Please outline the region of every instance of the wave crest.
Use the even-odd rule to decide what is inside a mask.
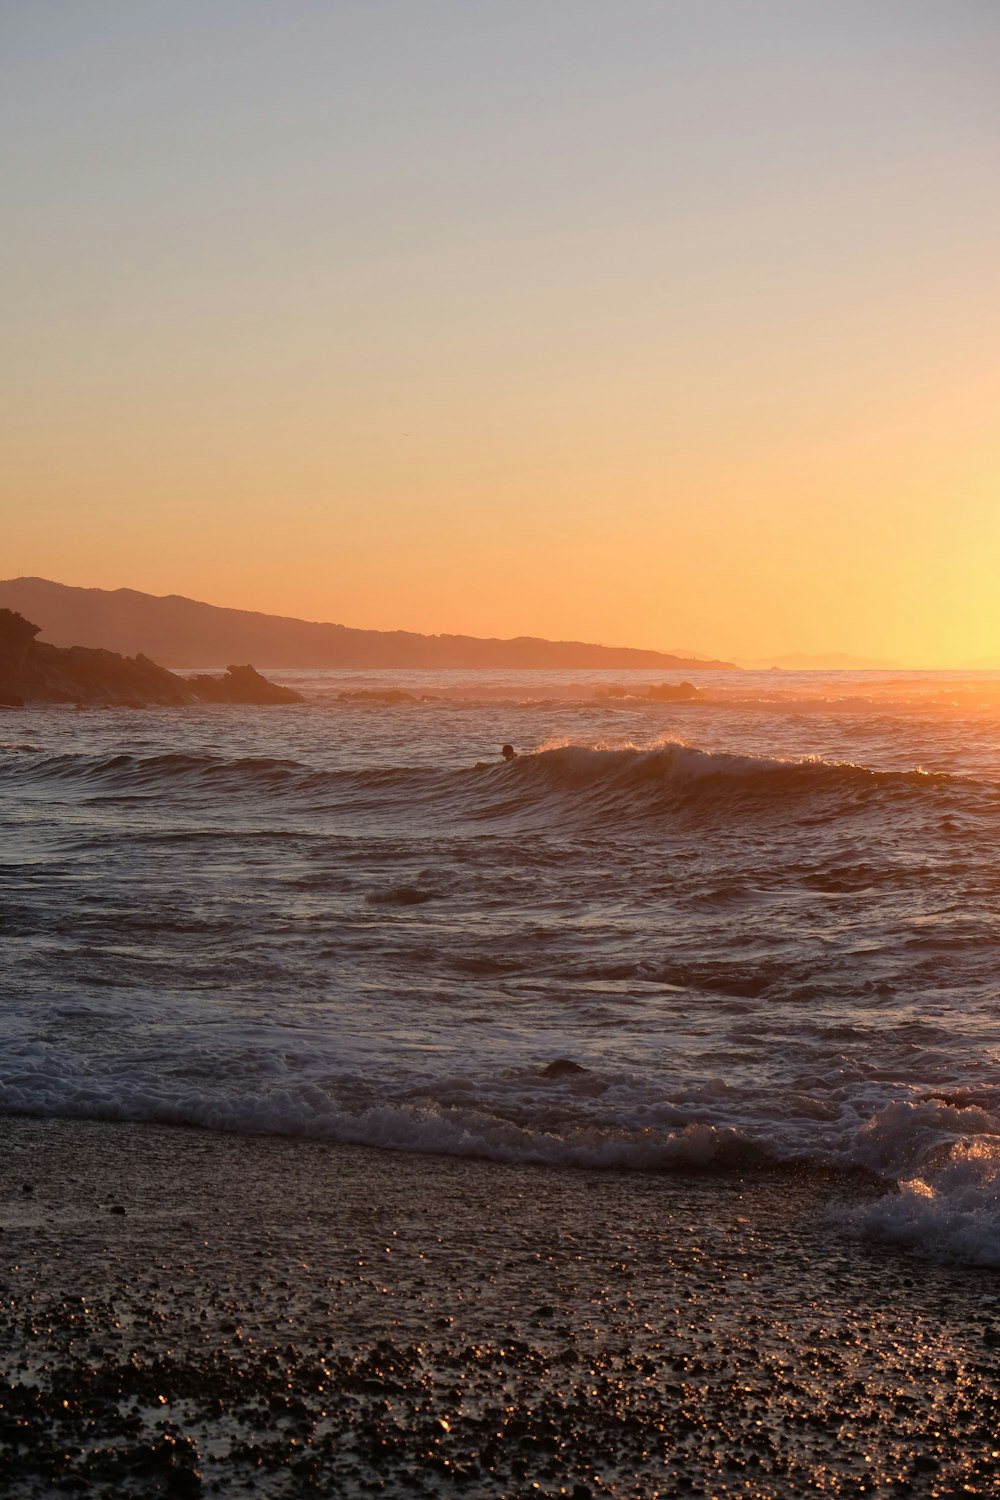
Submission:
[[[0,778],[26,787],[73,782],[110,797],[217,796],[279,800],[292,808],[409,816],[415,809],[436,816],[515,821],[624,825],[631,821],[673,815],[741,817],[807,809],[812,803],[833,814],[892,804],[918,804],[929,797],[950,806],[956,798],[987,795],[994,801],[996,789],[939,771],[878,769],[813,757],[790,760],[702,749],[672,740],[645,746],[548,742],[511,762],[458,766],[380,766],[326,767],[275,755],[231,757],[206,751],[147,754],[133,751],[104,756],[75,752],[0,756]]]
[[[647,747],[567,744],[549,744],[506,767],[490,771],[497,782],[508,773],[529,803],[537,803],[544,792],[583,811],[622,818],[688,811],[749,814],[755,809],[766,812],[821,802],[836,811],[865,808],[875,799],[885,802],[907,802],[930,796],[947,800],[975,788],[977,784],[946,773],[914,769],[895,771],[813,757],[789,760],[702,749],[670,740]]]

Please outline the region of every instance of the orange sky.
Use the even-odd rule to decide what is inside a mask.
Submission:
[[[1000,657],[1000,194],[1000,107],[995,80],[1000,8],[970,2],[816,6],[777,0],[463,5],[457,0],[321,6],[225,0],[210,8],[181,4],[9,7],[0,21],[0,116],[14,155],[5,279],[1,576],[32,574],[98,587],[126,586],[367,627],[571,637],[744,657],[837,650],[928,666]]]

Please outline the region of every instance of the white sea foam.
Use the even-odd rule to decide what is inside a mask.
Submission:
[[[900,1243],[922,1253],[988,1267],[1000,1267],[1000,1148],[995,1142],[976,1140],[957,1143],[944,1161],[927,1169],[922,1175],[901,1181],[897,1192],[889,1192],[876,1201],[848,1211],[843,1218],[847,1226],[871,1238]]]
[[[183,1059],[120,1056],[115,1068],[55,1046],[14,1038],[8,1029],[8,1058],[0,1085],[0,1111],[74,1118],[152,1122],[258,1134],[298,1135],[381,1148],[572,1168],[658,1172],[759,1167],[790,1162],[872,1171],[887,1185],[883,1198],[839,1213],[845,1231],[976,1264],[1000,1266],[1000,1117],[977,1106],[960,1106],[936,1099],[888,1099],[866,1119],[870,1090],[846,1101],[834,1116],[778,1100],[769,1116],[758,1093],[717,1078],[678,1088],[667,1098],[648,1080],[600,1080],[587,1073],[549,1081],[517,1071],[478,1080],[442,1074],[435,1089],[402,1077],[375,1103],[372,1070],[385,1078],[390,1059],[345,1046],[339,1062],[368,1063],[365,1072],[330,1074],[332,1054],[315,1063],[316,1038],[298,1038],[305,1050],[293,1057],[294,1031],[280,1032],[264,1049],[248,1047],[249,1031],[231,1054],[188,1052]]]

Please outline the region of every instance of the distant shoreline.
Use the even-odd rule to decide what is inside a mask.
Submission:
[[[34,577],[0,580],[0,604],[38,622],[45,638],[55,644],[107,649],[129,657],[145,655],[176,670],[192,670],[205,661],[250,661],[263,669],[410,669],[414,668],[591,670],[740,671],[734,663],[643,649],[524,637],[502,640],[459,635],[427,635],[406,631],[375,631],[220,607],[178,596],[159,597],[128,589],[110,590],[77,588]]]

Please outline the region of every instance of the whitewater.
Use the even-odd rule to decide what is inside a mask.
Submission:
[[[839,1212],[833,1229],[983,1266],[1000,1266],[1000,673],[695,673],[693,702],[651,699],[658,673],[272,672],[307,696],[301,707],[149,709],[27,708],[0,721],[0,919],[0,1110],[9,1114],[166,1123],[223,1131],[309,1135],[403,1150],[616,1171],[761,1172],[794,1161],[806,1171],[875,1174],[885,1191]],[[509,766],[498,755],[508,740],[519,752]]]

